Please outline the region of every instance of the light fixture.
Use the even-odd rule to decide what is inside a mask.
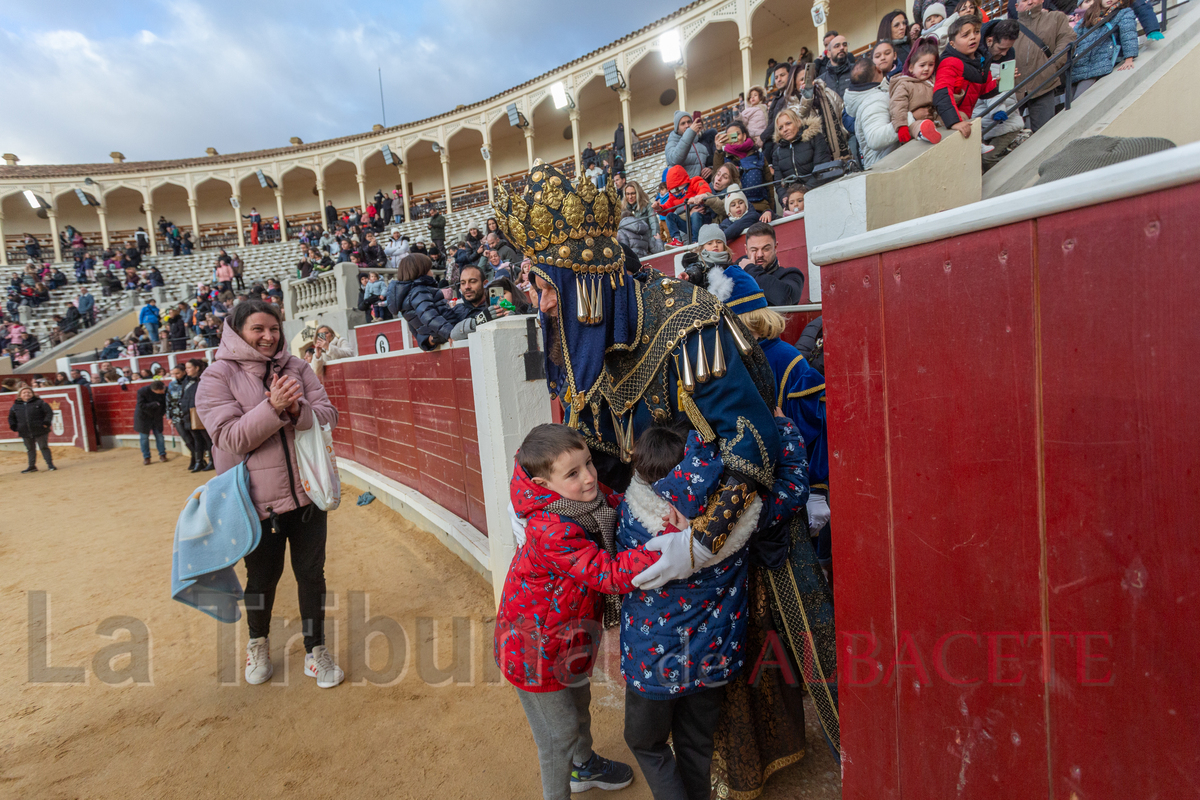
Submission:
[[[526,128],[529,124],[523,114],[518,108],[517,103],[509,103],[506,108],[510,126],[521,128]]]
[[[276,182],[268,175],[262,169],[256,170],[256,174],[260,182],[261,187],[273,189],[278,188]]]
[[[679,63],[682,59],[682,53],[679,30],[676,28],[667,31],[660,35],[659,42],[659,48],[662,59],[665,63]]]
[[[89,177],[85,177],[84,183],[89,186],[93,185],[97,185],[97,182],[93,180],[93,179]]]
[[[574,110],[575,104],[573,99],[567,91],[565,85],[562,81],[558,81],[551,85],[550,90],[556,110],[566,107]]]
[[[78,188],[74,190],[77,197],[83,206],[99,206],[100,204],[93,195]]]
[[[490,151],[486,145],[480,148],[481,155],[484,160],[490,160]]]
[[[442,152],[442,148],[438,143],[434,142],[432,145],[432,149],[435,154],[439,154]]]
[[[382,144],[381,149],[384,160],[386,165],[395,165],[396,160],[387,144]]]
[[[50,204],[41,197],[30,190],[25,190],[23,194],[32,209],[47,209],[51,208]]]
[[[625,89],[627,86],[623,76],[617,66],[617,61],[614,59],[606,62],[602,65],[604,72],[605,85],[609,88],[615,90]]]

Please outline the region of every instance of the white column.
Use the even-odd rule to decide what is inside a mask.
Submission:
[[[675,74],[677,81],[677,90],[680,110],[687,112],[686,95],[686,81],[688,72],[686,65],[681,64],[675,67]]]
[[[153,213],[153,205],[149,202],[145,202],[144,208],[146,219],[146,231],[149,237],[150,249],[151,256],[158,257],[157,244],[157,230],[154,224]]]
[[[631,164],[635,159],[632,147],[633,141],[633,132],[631,126],[630,104],[631,98],[631,91],[627,88],[618,90],[618,94],[621,104],[624,136],[625,140],[626,164]]]
[[[283,199],[283,191],[281,187],[277,187],[274,191],[277,207],[277,214],[279,218],[280,226],[280,241],[285,242],[288,240],[287,235],[287,225],[284,208]]]
[[[107,250],[110,246],[110,240],[106,216],[106,210],[104,206],[97,206],[97,212],[101,233],[103,247]]]
[[[743,90],[744,96],[748,96],[750,88],[753,84],[751,58],[752,36],[744,36],[739,39],[739,46],[741,51],[743,78]]]
[[[451,199],[451,187],[449,173],[449,154],[446,148],[442,147],[439,157],[441,162],[445,200],[445,209],[444,213],[448,216],[452,212]]]
[[[400,177],[402,186],[401,191],[404,213],[404,219],[405,223],[410,222],[409,194],[408,189],[409,185],[407,168],[400,168]]]
[[[230,196],[232,200],[236,200],[238,204],[237,207],[232,209],[234,217],[235,229],[237,233],[238,247],[245,248],[245,233],[241,218],[240,195],[236,193]]]
[[[52,244],[56,263],[62,262],[63,259],[57,229],[57,215],[53,209],[47,209],[48,221]]]
[[[533,317],[506,317],[484,325],[468,339],[476,414],[476,423],[489,536],[490,566],[496,603],[516,548],[507,512],[511,465],[521,441],[534,426],[552,421],[544,377],[526,380],[523,355],[530,350],[529,326],[534,325],[534,347],[540,346],[541,334]]]
[[[490,140],[485,139],[484,146],[489,152],[489,158],[485,159],[485,176],[489,206],[494,204],[494,200],[493,173],[491,165],[491,145]]]
[[[5,238],[3,222],[4,218],[2,213],[0,213],[0,266],[8,266],[7,247],[7,243]]]
[[[528,125],[524,130],[529,168],[531,171],[534,165],[534,130],[532,125]]]
[[[582,175],[579,120],[580,116],[578,108],[572,108],[569,113],[570,121],[571,125],[576,180]]]
[[[325,184],[323,180],[316,180],[316,187],[318,194],[320,212],[319,214],[320,226],[323,230],[327,227],[326,212]]]
[[[360,210],[365,209],[366,205],[365,184],[365,174],[360,172],[355,176],[358,184],[358,189],[360,200]]]
[[[197,211],[197,200],[193,197],[189,197],[187,201],[189,208],[193,236],[196,248],[198,249],[200,245],[200,234]]]

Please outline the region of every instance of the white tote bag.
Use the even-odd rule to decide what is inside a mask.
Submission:
[[[295,447],[302,482],[307,495],[318,508],[326,511],[336,509],[340,502],[340,480],[333,449],[332,426],[322,426],[311,409],[312,425],[306,430],[296,430],[295,435]]]

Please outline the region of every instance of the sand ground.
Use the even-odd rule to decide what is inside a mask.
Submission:
[[[370,615],[390,617],[403,629],[404,667],[388,686],[348,670],[346,685],[323,691],[302,674],[303,646],[298,630],[288,639],[276,623],[271,642],[276,675],[268,685],[248,686],[242,679],[246,625],[224,626],[168,597],[174,521],[187,493],[201,482],[175,454],[169,463],[143,466],[135,449],[91,453],[55,448],[58,472],[22,475],[25,454],[0,453],[0,795],[15,798],[189,797],[390,798],[541,797],[535,747],[514,691],[496,680],[491,658],[492,592],[482,579],[436,541],[378,503],[362,508],[349,501],[330,516],[326,581],[337,602],[328,612],[327,636],[341,666],[349,667],[350,634],[351,592],[364,592]],[[824,744],[810,706],[807,758],[773,777],[764,798],[840,798],[838,771]],[[618,678],[593,689],[593,730],[598,752],[633,764],[622,738],[623,687]],[[296,621],[295,583],[288,569],[279,587],[274,615]],[[370,639],[366,666],[384,673],[390,655],[384,638]],[[633,785],[610,796],[627,800],[651,797],[639,773]],[[459,637],[460,660],[454,662],[453,617],[467,619],[471,635]],[[39,620],[49,617],[46,655]]]

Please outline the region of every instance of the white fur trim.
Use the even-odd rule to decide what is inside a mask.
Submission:
[[[756,528],[760,514],[762,505],[761,498],[756,494],[754,498],[730,532],[724,545],[718,553],[710,560],[705,563],[703,567],[709,567],[719,563],[740,550],[746,543]]]
[[[661,534],[665,527],[664,519],[668,514],[671,507],[669,503],[656,494],[653,490],[645,481],[635,474],[625,492],[624,499],[635,519],[653,535]]]
[[[685,252],[677,252],[674,257],[675,277],[678,279],[682,279],[684,275],[684,272],[682,264],[682,259]]]
[[[708,274],[708,291],[724,303],[731,298],[734,288],[733,280],[726,275],[722,266],[717,266],[709,269]]]

